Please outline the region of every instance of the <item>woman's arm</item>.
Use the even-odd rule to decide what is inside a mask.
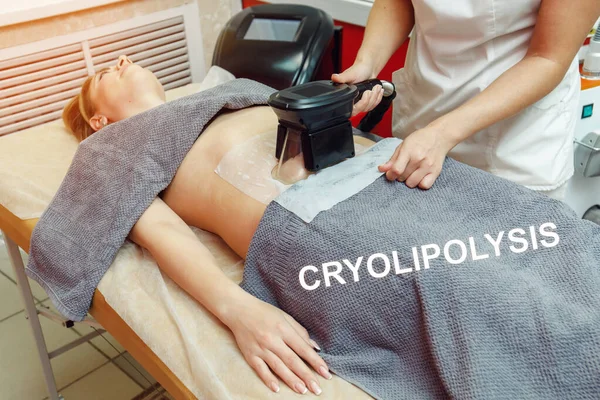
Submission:
[[[396,50],[405,42],[414,26],[414,11],[411,0],[376,0],[373,5],[368,18],[363,41],[357,55],[355,63],[366,63],[372,65],[372,78],[374,78],[379,74]]]
[[[590,30],[600,14],[600,1],[594,0],[565,1],[561,0],[542,0],[537,22],[527,54],[521,61],[508,70],[481,93],[455,110],[447,114],[433,123],[451,135],[456,144],[495,123],[515,115],[550,93],[562,80]]]
[[[495,123],[519,113],[549,93],[560,83],[589,31],[600,14],[600,0],[590,0],[567,1],[561,0],[542,0],[537,22],[527,54],[522,60],[504,73],[483,91],[456,109],[432,122],[426,127],[413,133],[404,141],[391,159],[379,168],[391,180],[406,181],[407,186],[429,189],[441,171],[444,158],[449,151],[460,142]]]
[[[142,215],[130,232],[128,238],[149,251],[163,271],[183,289],[202,304],[213,314],[222,321],[235,310],[236,305],[244,301],[246,293],[217,267],[215,260],[210,252],[198,239],[186,223],[165,203],[160,198],[156,198],[150,206]],[[198,260],[206,261],[205,265],[199,265]]]
[[[209,250],[200,242],[187,224],[160,198],[156,198],[130,231],[128,238],[148,250],[165,273],[187,292],[231,329],[246,360],[256,371],[262,380],[274,391],[278,391],[277,380],[269,368],[285,381],[290,387],[302,393],[307,385],[313,392],[319,391],[316,377],[304,363],[302,359],[306,360],[313,368],[326,378],[330,378],[327,366],[314,350],[307,331],[290,316],[278,309],[248,294],[222,272]]]
[[[373,5],[369,15],[362,43],[354,63],[351,67],[340,74],[333,74],[332,81],[340,83],[354,83],[377,77],[395,51],[405,42],[414,26],[414,11],[411,0],[376,0]],[[371,110],[382,100],[383,92],[382,87],[378,86],[364,93],[360,101],[355,104],[353,110],[353,115]]]

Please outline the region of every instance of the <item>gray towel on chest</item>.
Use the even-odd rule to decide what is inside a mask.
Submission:
[[[168,186],[185,156],[207,123],[223,109],[238,109],[265,103],[274,90],[257,82],[238,79],[205,91],[170,102],[106,127],[80,143],[69,170],[55,196],[41,217],[32,234],[29,259],[26,273],[44,288],[59,312],[75,321],[83,320],[90,306],[94,291],[135,223],[159,193]]]
[[[320,354],[334,372],[379,399],[600,399],[600,226],[579,219],[565,204],[447,158],[442,173],[430,191],[407,188],[403,183],[387,181],[383,175],[358,193],[316,216],[309,224],[276,202],[270,203],[253,238],[246,261],[242,287],[259,298],[283,309],[305,327],[323,350]]]

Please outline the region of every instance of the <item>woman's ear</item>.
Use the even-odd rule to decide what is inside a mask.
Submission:
[[[105,116],[101,115],[94,115],[90,120],[90,125],[94,131],[97,131],[101,129],[108,124],[107,118]]]

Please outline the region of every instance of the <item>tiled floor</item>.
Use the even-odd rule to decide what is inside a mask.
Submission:
[[[141,395],[144,390],[156,392],[147,398],[164,398],[156,390],[148,389],[157,383],[107,332],[88,343],[83,344],[53,359],[52,366],[59,391],[66,400],[125,400],[145,398]],[[2,237],[0,235],[0,400],[40,400],[48,398],[32,332],[24,313],[22,303]],[[65,328],[58,324],[43,317],[40,319],[49,352],[93,330],[90,326],[78,324],[73,328]],[[35,282],[30,281],[36,302],[40,305],[52,309],[51,304],[43,290]],[[27,254],[23,253],[25,263]]]

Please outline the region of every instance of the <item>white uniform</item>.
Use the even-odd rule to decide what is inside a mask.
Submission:
[[[537,18],[541,0],[504,1],[500,0],[413,0],[415,15],[415,26],[409,47],[405,68],[395,72],[393,78],[398,95],[394,105],[393,134],[403,138],[459,106],[482,91],[503,73],[522,59],[527,52]],[[455,159],[536,190],[553,190],[565,183],[573,174],[573,139],[580,88],[578,65],[576,58],[563,80],[550,94],[514,117],[500,122],[474,135],[458,145],[448,154]],[[512,89],[517,92],[524,90],[516,86]]]

